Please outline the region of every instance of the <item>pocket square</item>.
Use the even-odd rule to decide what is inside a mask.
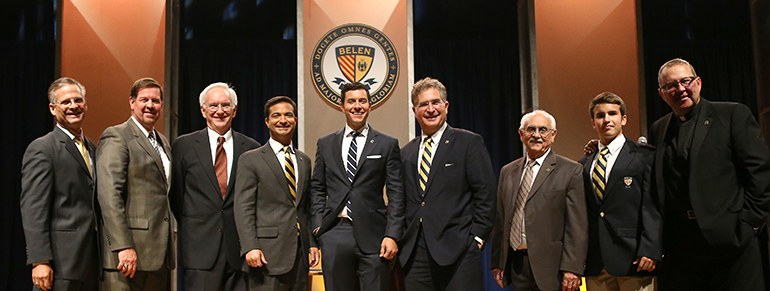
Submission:
[[[444,167],[450,167],[454,165],[452,163],[448,163],[444,165],[446,166]]]
[[[365,158],[369,159],[380,159],[381,157],[381,155],[370,155]]]

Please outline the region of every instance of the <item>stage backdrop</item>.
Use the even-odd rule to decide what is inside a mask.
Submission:
[[[412,83],[409,62],[411,53],[409,41],[411,32],[407,29],[411,2],[406,0],[371,1],[317,0],[304,0],[298,7],[298,54],[299,147],[314,159],[317,139],[345,127],[345,118],[338,105],[340,101],[340,85],[354,81],[369,85],[374,107],[368,120],[371,127],[399,139],[402,146],[414,135],[414,121],[409,100],[409,93]]]

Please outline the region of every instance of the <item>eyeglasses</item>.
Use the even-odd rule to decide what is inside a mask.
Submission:
[[[537,132],[542,136],[547,136],[554,130],[548,128],[544,126],[541,127],[529,126],[524,129],[524,130],[528,135],[532,135],[536,132]]]
[[[694,81],[700,77],[694,76],[692,77],[687,77],[682,79],[678,81],[674,81],[666,84],[660,87],[661,90],[672,92],[670,91],[674,91],[679,88],[680,83],[683,87],[687,88],[691,88],[693,84]]]
[[[72,98],[60,101],[58,101],[54,104],[60,105],[59,104],[65,107],[69,107],[73,103],[78,106],[81,106],[85,104],[85,98],[81,97],[74,97],[76,98]]]
[[[221,104],[209,104],[208,107],[209,112],[213,113],[217,112],[220,107],[224,112],[228,113],[232,111],[232,107],[231,103],[223,103]]]

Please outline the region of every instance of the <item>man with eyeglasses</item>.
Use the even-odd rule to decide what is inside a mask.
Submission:
[[[240,252],[239,238],[234,217],[234,195],[238,158],[244,152],[261,146],[255,140],[232,129],[232,121],[237,111],[238,99],[235,90],[226,83],[217,82],[209,85],[199,95],[200,112],[206,121],[206,128],[180,136],[174,141],[172,171],[173,175],[170,193],[171,206],[179,224],[179,248],[181,255],[178,263],[185,268],[185,291],[243,291],[247,290],[246,274],[241,271],[243,262]]]
[[[128,101],[132,116],[124,123],[107,128],[102,134],[97,148],[96,161],[98,200],[102,211],[103,225],[101,238],[104,276],[100,290],[142,291],[153,290],[163,291],[170,287],[170,270],[175,267],[174,240],[171,224],[173,217],[169,207],[168,194],[171,165],[171,147],[167,139],[156,131],[154,125],[160,117],[163,107],[163,91],[161,85],[153,78],[141,78],[132,85]]]
[[[407,230],[401,243],[402,251],[399,258],[404,268],[406,290],[483,290],[481,250],[489,238],[495,213],[495,180],[490,158],[482,137],[470,131],[449,126],[446,120],[448,111],[447,88],[438,80],[428,77],[414,84],[411,94],[412,109],[423,132],[402,148]]]
[[[514,290],[579,290],[588,248],[588,228],[582,165],[555,153],[550,149],[557,133],[555,118],[544,110],[536,110],[523,116],[520,123],[519,135],[526,148],[526,156],[509,163],[501,169],[497,195],[497,216],[494,227],[495,233],[492,239],[491,268],[495,279],[501,288],[512,283]]]
[[[95,174],[94,170],[95,144],[83,135],[82,126],[87,108],[85,87],[74,79],[63,77],[53,82],[48,89],[49,109],[55,120],[55,125],[52,131],[29,144],[23,156],[20,207],[27,248],[27,263],[32,265],[32,282],[35,286],[34,290],[98,290],[99,265],[97,239],[98,208],[95,204]]]
[[[673,59],[662,65],[658,74],[659,94],[674,111],[656,121],[650,128],[650,143],[657,147],[653,177],[663,211],[664,223],[663,241],[665,254],[660,266],[659,290],[765,290],[757,234],[764,226],[770,206],[770,152],[748,107],[737,103],[708,101],[700,96],[702,81],[690,63],[682,59]]]

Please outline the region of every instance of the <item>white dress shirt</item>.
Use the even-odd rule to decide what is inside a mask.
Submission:
[[[162,143],[157,132],[154,128],[152,130],[155,137],[156,142],[160,145],[158,147],[166,178],[166,181],[170,181],[170,159],[165,151],[164,146],[161,146]],[[149,132],[131,115],[131,119],[142,132],[145,137],[149,137]]]
[[[270,138],[268,142],[274,153],[284,173],[286,172],[285,165],[285,154],[283,149],[284,145],[277,141],[272,138]],[[295,181],[296,185],[295,186],[299,184],[300,180],[300,176],[297,170],[297,160],[293,145],[291,142],[288,146],[292,149],[290,152],[290,156],[292,160],[293,164],[293,168],[295,169]]]
[[[603,145],[600,141],[598,145],[598,150],[592,162],[591,168],[592,172],[595,167],[601,152],[604,148],[609,148],[609,152],[605,155],[606,163],[607,161],[605,172],[605,180],[609,180],[610,174],[619,153],[623,146],[626,141],[626,139],[622,133],[607,145]]]
[[[232,129],[230,129],[223,135],[222,135],[225,139],[223,145],[226,154],[227,162],[226,166],[227,172],[227,183],[229,184],[233,162],[234,155],[233,148]],[[212,165],[216,165],[216,151],[218,143],[218,139],[220,136],[217,132],[207,127],[207,131],[209,140],[210,150],[212,158]]]

